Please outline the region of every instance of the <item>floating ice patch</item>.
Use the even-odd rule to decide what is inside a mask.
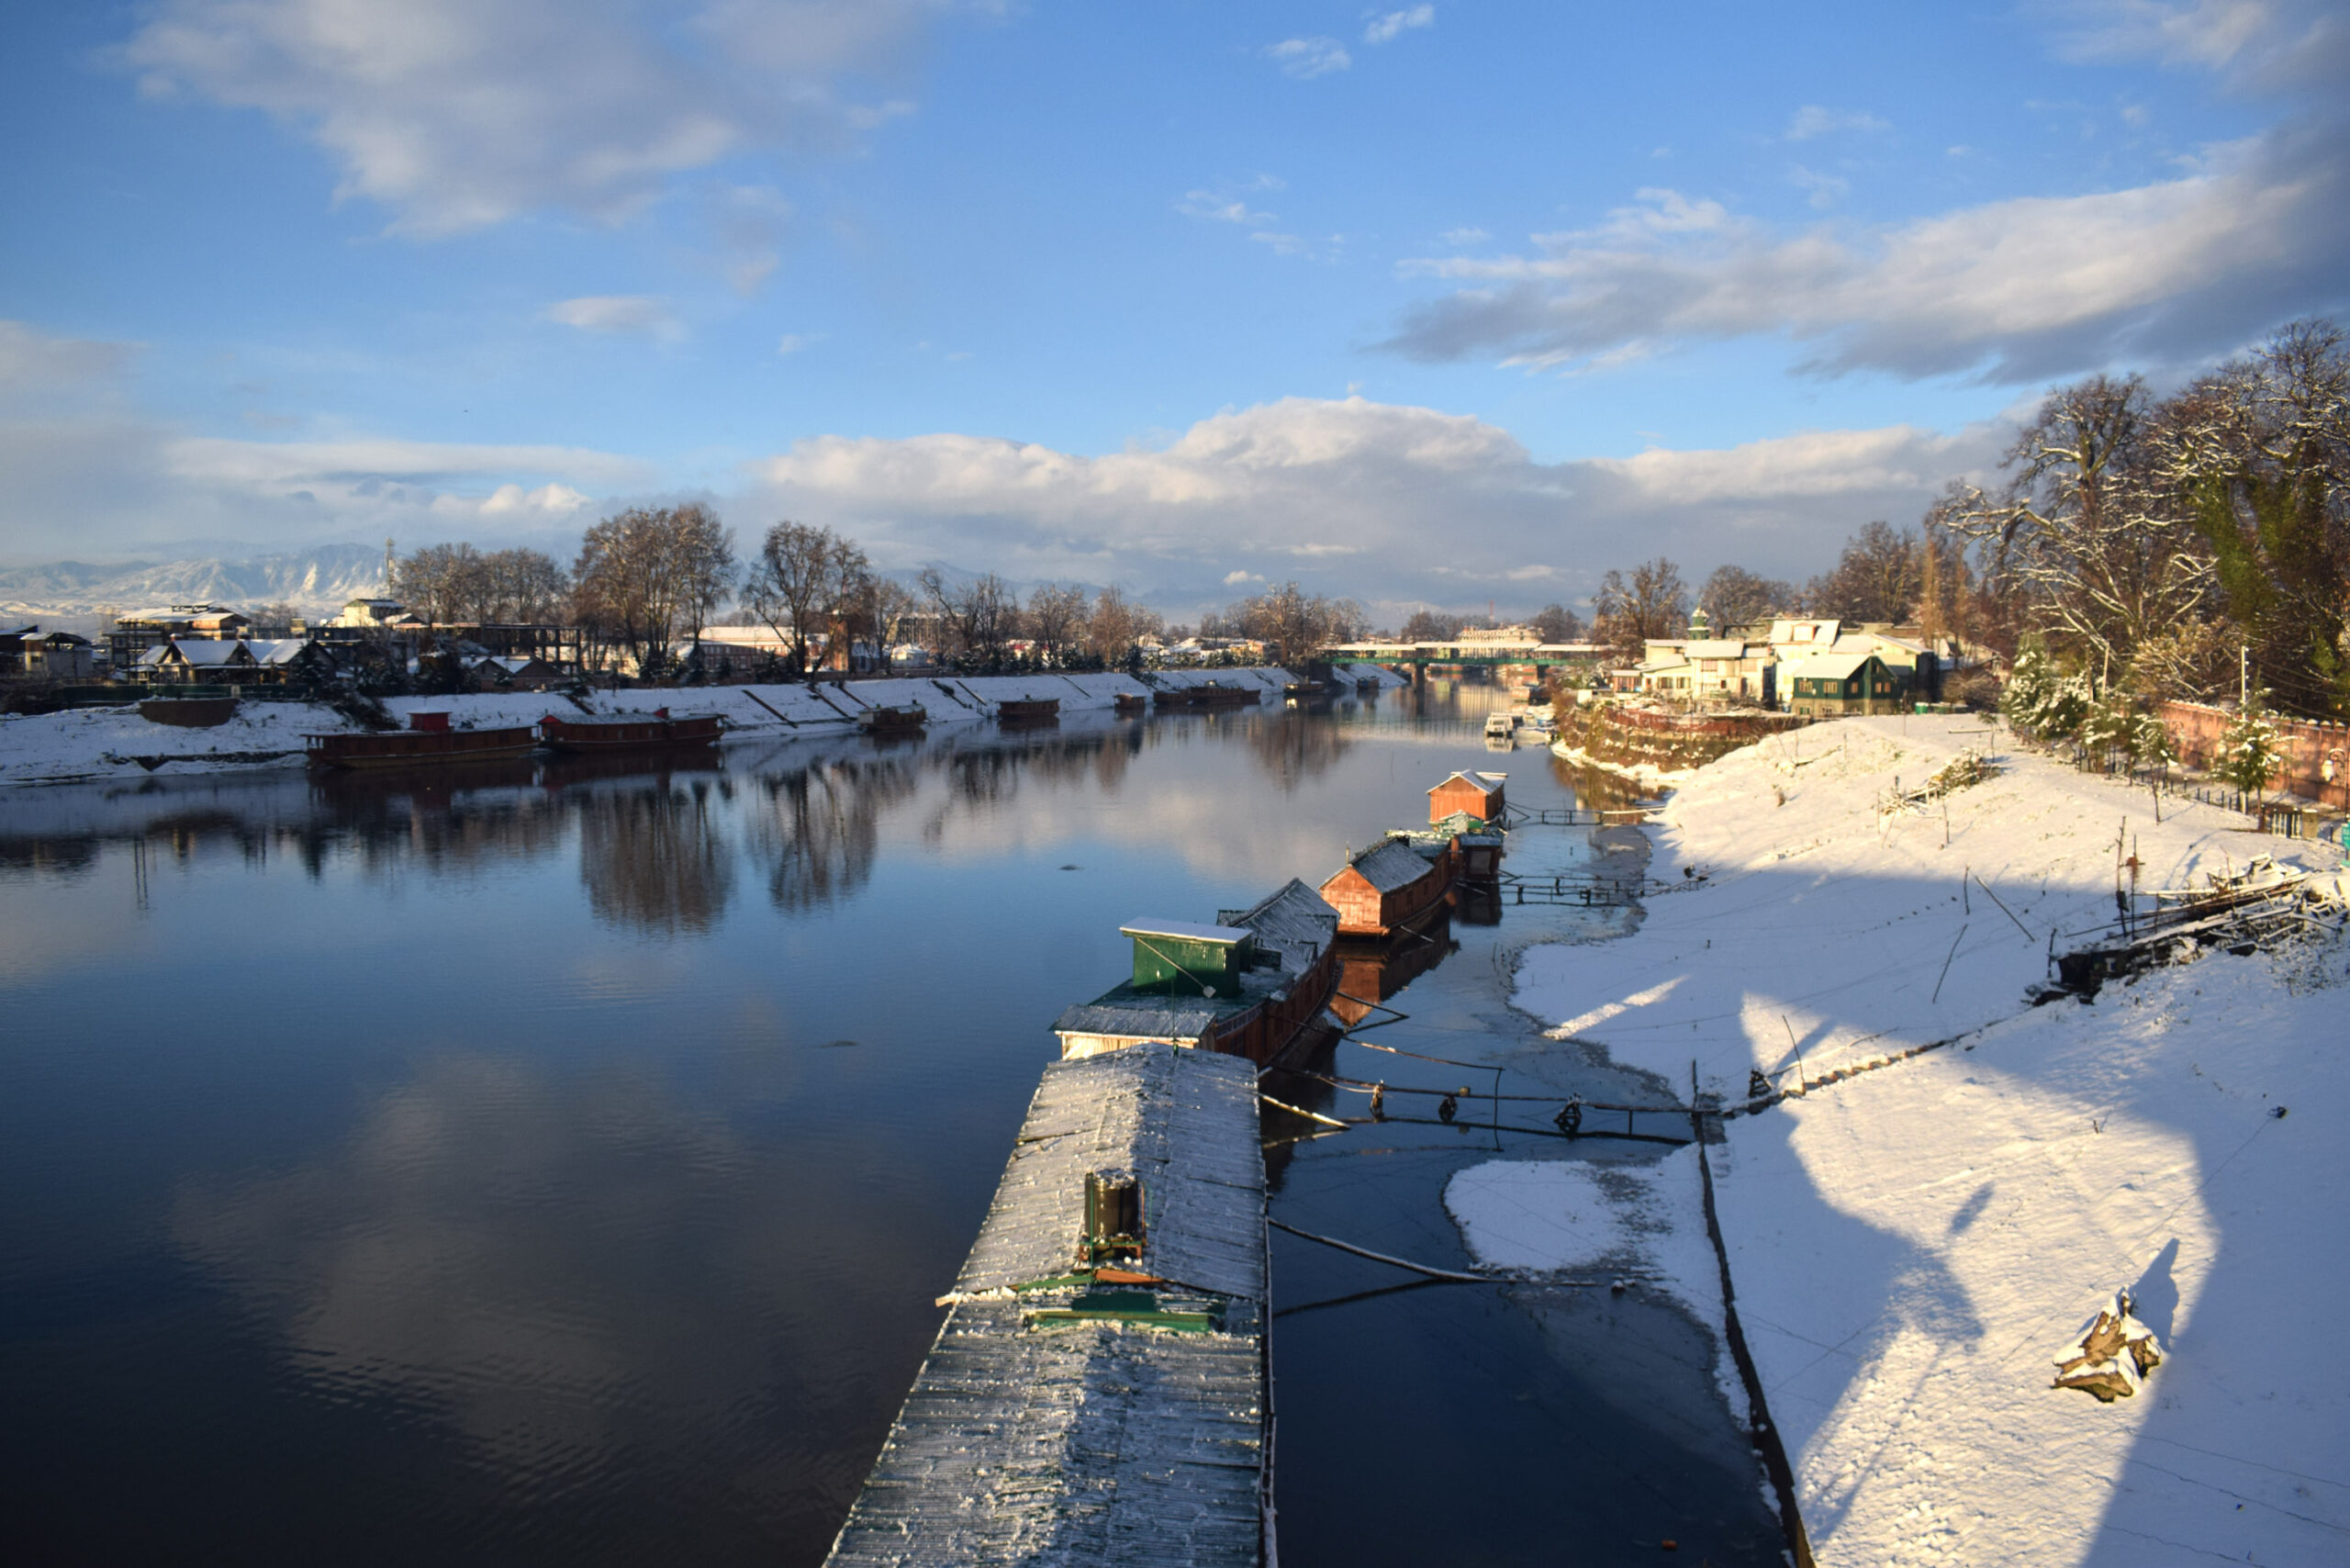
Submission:
[[[1651,1164],[1596,1164],[1582,1161],[1490,1161],[1460,1170],[1448,1182],[1443,1199],[1473,1257],[1485,1267],[1535,1274],[1572,1272],[1605,1263],[1665,1288],[1712,1325],[1721,1317],[1718,1263],[1705,1227],[1695,1152],[1684,1148]]]

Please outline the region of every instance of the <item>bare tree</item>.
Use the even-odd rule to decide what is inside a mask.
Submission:
[[[1531,623],[1538,636],[1546,644],[1566,644],[1580,641],[1583,629],[1579,618],[1561,605],[1554,603],[1546,606],[1535,615]]]
[[[1844,545],[1836,568],[1814,579],[1807,595],[1809,613],[1854,622],[1899,622],[1907,620],[1923,588],[1923,552],[1916,536],[1907,530],[1897,531],[1882,520],[1869,522]]]
[[[1036,644],[1040,661],[1048,666],[1061,664],[1070,647],[1079,642],[1085,628],[1089,599],[1082,588],[1048,584],[1039,587],[1030,594],[1024,619],[1026,633]]]
[[[1144,637],[1160,634],[1164,629],[1162,620],[1156,612],[1132,603],[1115,585],[1102,588],[1095,599],[1085,629],[1086,647],[1107,666],[1131,664]]]
[[[1406,620],[1398,634],[1398,640],[1404,643],[1442,642],[1456,636],[1460,627],[1460,617],[1424,608],[1416,610]]]
[[[1738,565],[1722,565],[1710,573],[1697,594],[1697,603],[1704,609],[1717,635],[1793,610],[1798,599],[1794,588],[1785,581],[1763,577]]]
[[[1660,557],[1635,566],[1628,585],[1620,571],[1608,570],[1595,599],[1595,634],[1627,663],[1641,657],[1646,641],[1681,636],[1686,630],[1690,597],[1675,565],[1667,558]]]
[[[942,651],[963,668],[995,669],[1002,666],[1019,612],[1018,599],[1012,589],[991,572],[957,586],[950,586],[937,567],[928,567],[919,575],[920,591],[936,614],[949,647]]]
[[[862,549],[828,528],[782,521],[768,529],[744,587],[744,599],[758,619],[791,643],[791,671],[801,675],[810,672],[809,646],[811,629],[843,619],[870,583],[869,565]]]
[[[733,574],[732,536],[705,506],[691,502],[676,508],[632,509],[588,529],[574,573],[574,614],[598,650],[619,649],[629,655],[643,678],[657,678],[668,661],[670,645],[680,633],[696,639],[711,615],[728,594]]]
[[[1295,581],[1291,581],[1233,606],[1225,619],[1240,626],[1243,635],[1267,643],[1267,657],[1282,662],[1307,661],[1329,644],[1355,640],[1365,623],[1361,608],[1352,600],[1306,595]]]

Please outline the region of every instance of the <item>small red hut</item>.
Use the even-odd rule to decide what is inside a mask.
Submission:
[[[1428,791],[1430,799],[1428,822],[1437,823],[1459,812],[1483,823],[1499,820],[1505,812],[1504,783],[1506,774],[1487,772],[1469,773],[1457,771]]]
[[[1350,860],[1347,867],[1322,884],[1321,896],[1339,913],[1339,935],[1382,937],[1408,924],[1441,902],[1454,878],[1449,841],[1438,845],[1431,857],[1407,839],[1393,838]]]

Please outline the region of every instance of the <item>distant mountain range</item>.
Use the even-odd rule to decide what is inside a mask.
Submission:
[[[302,552],[257,555],[242,559],[203,558],[104,564],[68,562],[0,570],[0,621],[40,622],[53,630],[95,621],[103,608],[120,612],[180,603],[211,602],[243,610],[284,602],[311,615],[332,612],[352,598],[381,592],[384,560],[381,547],[337,543]]]

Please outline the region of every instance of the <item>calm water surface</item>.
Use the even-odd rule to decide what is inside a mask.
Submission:
[[[10,793],[0,809],[0,1560],[60,1564],[155,1562],[812,1564],[821,1559],[927,1346],[1053,1041],[1051,1019],[1125,972],[1120,924],[1140,914],[1210,919],[1425,813],[1424,790],[1453,767],[1508,767],[1516,803],[1566,804],[1573,786],[1539,750],[1495,757],[1477,734],[1493,693],[1474,687],[1304,712],[1069,722],[1018,737],[965,727],[886,750],[860,739],[733,747],[701,769],[655,774],[514,767],[451,778],[322,780],[279,773]],[[1706,1334],[1662,1303],[1516,1286],[1406,1288],[1393,1271],[1277,1235],[1274,1282],[1281,1551],[1286,1563],[1651,1562],[1669,1535],[1690,1563],[1777,1560],[1752,1462],[1709,1387]],[[1486,1157],[1565,1158],[1557,1140],[1401,1124],[1276,1148],[1274,1213],[1296,1225],[1440,1264],[1465,1256],[1439,1198],[1450,1171]],[[1376,1037],[1431,1055],[1505,1064],[1508,1091],[1599,1093],[1639,1085],[1548,1040],[1505,1003],[1512,955],[1528,942],[1606,934],[1582,912],[1511,908],[1495,925],[1455,924]],[[1512,846],[1516,869],[1573,866],[1595,853],[1581,831],[1528,829]],[[1337,1070],[1405,1083],[1425,1079],[1340,1045]],[[1643,1159],[1653,1151],[1581,1145],[1577,1156]]]

